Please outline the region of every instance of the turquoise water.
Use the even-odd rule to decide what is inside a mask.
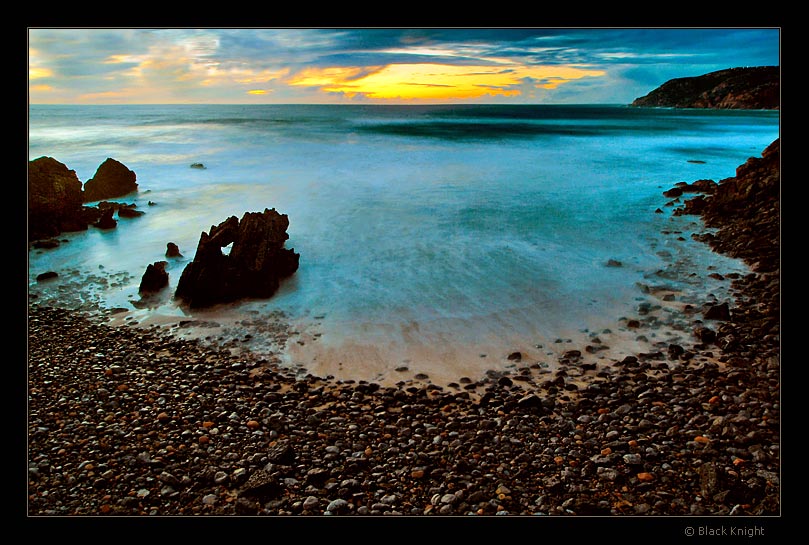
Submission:
[[[300,365],[348,363],[349,353],[365,355],[351,365],[359,377],[371,359],[377,374],[401,365],[433,370],[449,361],[462,373],[465,359],[476,370],[485,352],[488,362],[518,346],[548,346],[556,339],[609,328],[634,311],[643,296],[637,285],[657,282],[660,269],[678,266],[682,276],[666,280],[674,287],[711,295],[719,286],[696,283],[691,272],[705,273],[710,267],[745,271],[743,265],[716,255],[694,242],[677,242],[664,230],[699,230],[693,219],[654,213],[667,202],[661,193],[679,181],[729,178],[748,157],[756,156],[779,135],[779,112],[634,109],[621,106],[256,106],[252,105],[144,106],[31,106],[29,112],[29,160],[46,155],[63,162],[85,183],[107,157],[118,159],[136,173],[140,192],[120,201],[136,203],[145,216],[119,221],[118,229],[67,234],[58,250],[29,252],[29,289],[43,298],[96,300],[101,306],[129,308],[139,320],[148,315],[196,317],[175,304],[170,297],[183,268],[192,257],[201,233],[231,216],[273,207],[290,217],[288,245],[301,254],[301,267],[274,298],[227,307],[227,312],[259,319],[282,311],[300,332],[313,332],[286,355]],[[169,263],[170,285],[162,302],[148,309],[138,305],[138,284],[147,264],[163,259],[167,241],[177,242],[184,257]],[[46,284],[34,280],[45,269],[60,272],[60,279]],[[610,259],[622,262],[622,267],[606,267]],[[199,161],[205,170],[189,168]]]

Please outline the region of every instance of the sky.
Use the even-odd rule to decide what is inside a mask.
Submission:
[[[528,104],[627,104],[673,78],[696,76],[717,70],[741,66],[780,65],[780,30],[774,27],[716,28],[387,28],[82,28],[28,27],[28,98],[30,104],[129,104],[224,103],[247,104],[441,104],[452,103]]]

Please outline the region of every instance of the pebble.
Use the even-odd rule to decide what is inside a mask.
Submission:
[[[641,514],[655,516],[780,515],[780,357],[777,277],[751,273],[732,280],[736,298],[727,321],[709,324],[717,337],[696,334],[702,316],[681,317],[683,336],[675,342],[682,350],[669,351],[670,341],[651,351],[617,361],[599,360],[599,374],[571,369],[591,355],[585,350],[567,352],[568,373],[544,376],[531,366],[510,377],[495,372],[456,380],[470,388],[443,388],[424,377],[392,387],[306,375],[282,368],[266,357],[202,341],[180,340],[161,328],[111,327],[83,312],[28,303],[28,512],[29,516],[230,515],[501,515]],[[654,308],[643,306],[644,320],[628,320],[625,326],[642,330]],[[506,352],[515,363],[528,358],[524,353]],[[511,380],[520,375],[538,380]],[[694,499],[700,486],[707,493]]]

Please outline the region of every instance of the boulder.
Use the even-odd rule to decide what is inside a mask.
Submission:
[[[173,242],[168,242],[167,244],[166,257],[182,257],[182,255],[177,244]]]
[[[164,261],[158,261],[148,266],[142,278],[138,293],[147,294],[158,292],[168,285],[169,276],[165,268],[168,262]]]
[[[94,176],[84,184],[84,202],[89,202],[98,201],[104,199],[121,197],[137,191],[136,174],[120,162],[111,158],[107,158],[98,168]]]
[[[42,157],[29,161],[28,174],[28,211],[29,241],[54,236],[64,231],[87,230],[87,225],[82,216],[82,185],[75,172],[62,163],[51,157]]]
[[[727,302],[718,305],[714,305],[708,304],[705,309],[704,314],[705,319],[724,321],[730,320],[730,310],[729,306]]]
[[[246,298],[269,298],[279,289],[281,279],[291,276],[298,268],[299,256],[293,249],[284,249],[289,221],[287,215],[278,213],[275,209],[266,209],[262,212],[246,212],[240,220],[234,215],[201,235],[194,259],[183,270],[174,297],[191,307],[205,307]],[[223,253],[222,249],[232,244],[229,254]]]
[[[58,273],[57,273],[53,271],[47,271],[47,272],[39,274],[36,278],[37,282],[38,282],[51,279],[58,277]]]

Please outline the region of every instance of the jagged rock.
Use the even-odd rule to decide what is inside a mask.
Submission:
[[[28,213],[29,241],[54,236],[64,231],[87,230],[87,223],[82,216],[82,185],[75,172],[62,163],[51,157],[42,157],[29,161],[28,172]]]
[[[98,168],[94,176],[84,184],[84,202],[89,202],[98,201],[104,199],[122,197],[131,193],[137,191],[136,174],[124,165],[116,160],[108,157]]]
[[[717,184],[702,183],[701,188],[710,194],[697,196],[685,202],[685,207],[674,212],[701,215],[707,227],[719,228],[715,235],[702,237],[714,250],[751,263],[757,272],[773,272],[779,269],[780,255],[780,139],[775,139],[762,153],[761,157],[752,157],[736,169],[736,176],[722,180]]]
[[[159,261],[148,265],[146,270],[142,278],[139,289],[139,293],[154,293],[160,291],[168,285],[169,277],[168,272],[164,269],[168,263],[165,261]]]
[[[300,255],[283,247],[288,237],[286,230],[289,224],[287,215],[278,213],[275,209],[265,209],[263,213],[245,212],[240,222],[235,215],[216,226],[212,226],[209,233],[202,232],[194,259],[183,271],[174,296],[191,307],[204,307],[251,297],[260,298],[271,297],[279,287],[281,279],[288,277],[298,269]],[[226,255],[222,252],[222,248],[232,244],[230,252]]]

